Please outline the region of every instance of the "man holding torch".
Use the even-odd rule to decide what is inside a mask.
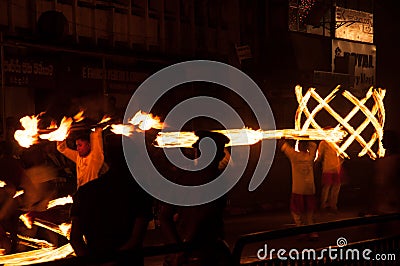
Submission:
[[[278,143],[281,150],[289,159],[291,164],[292,180],[292,191],[290,203],[290,211],[296,226],[309,225],[314,223],[314,213],[316,201],[315,195],[314,172],[314,161],[317,149],[317,144],[312,141],[299,141],[298,150],[287,143],[284,139],[280,139]],[[310,240],[314,240],[318,239],[318,234],[314,232],[309,235]]]
[[[76,150],[70,149],[67,145],[66,140],[61,142],[57,142],[57,150],[71,160],[76,163],[77,187],[78,188],[88,182],[97,178],[101,172],[106,172],[108,168],[104,161],[103,143],[102,136],[102,128],[96,127],[94,131],[89,134],[83,133],[77,136],[75,142],[76,146]]]

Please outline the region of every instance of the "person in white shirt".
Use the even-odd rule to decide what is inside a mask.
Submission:
[[[71,160],[76,163],[77,187],[78,188],[83,185],[90,181],[98,178],[100,173],[106,172],[107,166],[104,161],[103,143],[102,136],[102,128],[96,128],[94,132],[91,132],[89,137],[84,135],[77,137],[75,142],[76,144],[76,150],[71,149],[67,147],[66,141],[58,142],[57,145],[57,150]]]
[[[317,146],[315,142],[309,141],[299,141],[298,151],[284,140],[280,140],[278,144],[280,145],[281,149],[289,159],[291,164],[292,178],[292,191],[290,205],[290,210],[296,226],[314,224],[314,213],[316,205],[314,175],[314,161],[316,154]],[[312,233],[308,236],[312,239],[318,238],[318,233]]]

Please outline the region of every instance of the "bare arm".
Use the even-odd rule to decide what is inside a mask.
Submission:
[[[93,159],[100,168],[104,161],[103,143],[102,134],[102,129],[100,128],[96,128],[94,132],[92,132],[90,136],[91,154],[93,155],[92,157]]]
[[[78,152],[67,147],[66,141],[65,140],[61,142],[57,142],[57,150],[69,159],[76,163],[78,154]]]

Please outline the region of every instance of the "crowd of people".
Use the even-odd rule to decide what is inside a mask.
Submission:
[[[73,202],[69,210],[68,218],[71,223],[70,242],[77,256],[96,257],[119,252],[130,251],[129,262],[139,266],[144,264],[142,250],[146,232],[154,214],[154,206],[157,206],[157,214],[166,244],[189,244],[194,248],[165,257],[165,266],[191,265],[230,265],[229,250],[224,240],[224,221],[223,216],[226,205],[226,196],[202,205],[181,207],[157,201],[144,191],[132,177],[125,159],[120,135],[108,134],[106,138],[101,127],[94,130],[85,130],[74,135],[73,142],[44,142],[23,150],[17,158],[11,146],[7,141],[1,142],[0,168],[2,172],[2,181],[6,184],[0,191],[0,246],[5,254],[27,250],[30,248],[19,244],[17,234],[22,233],[27,236],[44,239],[56,245],[60,240],[59,236],[47,230],[41,231],[36,225],[31,228],[23,226],[18,217],[22,214],[27,214],[30,219],[46,216],[47,206],[50,200],[69,194],[73,195]],[[334,213],[338,211],[338,199],[343,177],[343,161],[332,147],[332,143],[324,141],[299,141],[297,148],[284,138],[278,142],[279,149],[288,157],[291,165],[292,191],[290,202],[290,211],[296,226],[314,224],[314,215],[319,202],[320,210]],[[387,131],[383,143],[386,150],[386,156],[376,161],[376,198],[383,197],[386,201],[376,201],[375,210],[380,213],[397,212],[399,207],[399,197],[396,193],[398,182],[400,153],[398,140],[393,132]],[[197,131],[198,141],[193,145],[191,153],[193,159],[200,155],[199,142],[204,138],[210,138],[216,143],[216,153],[212,162],[202,170],[195,172],[180,172],[170,168],[169,176],[173,182],[187,186],[201,185],[216,179],[228,164],[229,153],[225,146],[230,140],[224,135],[208,131]],[[315,187],[315,164],[321,164],[321,188]],[[308,237],[313,240],[318,239],[318,233],[312,233]],[[15,197],[18,190],[24,191],[22,195]],[[119,261],[120,265],[125,265],[126,261]],[[315,197],[320,189],[320,198]]]

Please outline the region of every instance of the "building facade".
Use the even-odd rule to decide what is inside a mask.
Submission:
[[[46,111],[59,121],[65,115],[73,115],[83,106],[87,111],[87,115],[95,118],[104,111],[104,99],[111,95],[116,98],[118,107],[123,109],[138,86],[149,76],[162,68],[178,62],[195,59],[207,59],[220,61],[239,68],[253,78],[266,95],[274,113],[277,128],[294,128],[294,114],[298,105],[293,88],[298,84],[307,89],[314,86],[323,97],[339,84],[357,96],[362,97],[370,86],[376,86],[376,48],[374,34],[374,0],[155,0],[0,0],[1,66],[1,114],[2,132],[7,130],[7,121]],[[225,100],[248,117],[248,126],[254,128],[250,109],[234,95],[227,96],[226,91],[214,85],[200,84],[172,92],[160,108],[168,108],[185,96],[196,95],[205,87],[212,88],[206,93]],[[287,200],[285,192],[260,187],[259,193],[251,198],[253,203],[266,201],[264,188],[275,199]],[[272,175],[281,171],[272,167]]]

